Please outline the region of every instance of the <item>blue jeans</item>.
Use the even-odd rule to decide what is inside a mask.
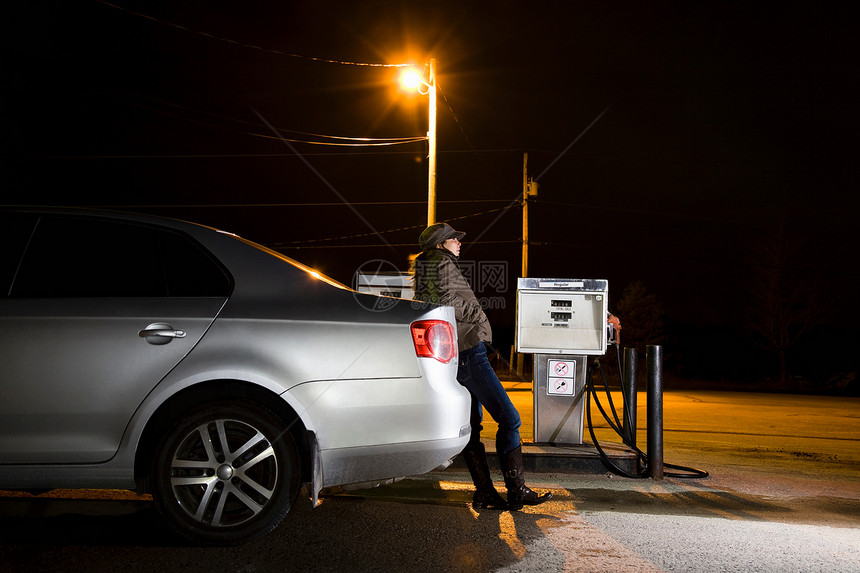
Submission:
[[[497,424],[496,446],[498,455],[504,455],[520,446],[519,428],[521,424],[520,416],[488,361],[485,345],[481,343],[460,353],[457,379],[470,393],[472,398],[470,419],[472,430],[470,445],[480,442],[484,406]]]

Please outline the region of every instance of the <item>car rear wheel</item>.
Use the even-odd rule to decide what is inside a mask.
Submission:
[[[157,450],[153,467],[153,497],[159,512],[172,527],[183,536],[197,543],[230,545],[250,541],[274,529],[289,511],[298,492],[300,483],[299,464],[296,446],[283,421],[268,410],[251,403],[232,401],[207,404],[189,412],[166,433]]]

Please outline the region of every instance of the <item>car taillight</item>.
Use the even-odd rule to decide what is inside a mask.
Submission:
[[[411,330],[417,356],[433,358],[443,363],[447,363],[457,356],[454,328],[449,322],[441,320],[423,320],[412,323]]]

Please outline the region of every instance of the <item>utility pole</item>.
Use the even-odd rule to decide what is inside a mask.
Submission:
[[[429,149],[428,198],[428,207],[427,226],[433,225],[436,221],[436,187],[437,135],[436,122],[437,108],[436,75],[435,71],[436,65],[436,59],[431,57],[430,61],[428,82],[429,88],[429,122],[428,137]]]
[[[530,180],[528,176],[527,163],[528,165],[528,153],[524,151],[523,168],[523,181],[522,204],[523,220],[522,243],[522,270],[521,275],[523,278],[528,277],[528,247],[529,243],[528,226],[528,212],[529,198],[537,195],[538,189],[538,183]],[[516,353],[516,370],[519,375],[522,375],[524,371],[524,358],[522,354]],[[514,350],[512,347],[512,363],[514,356]]]
[[[428,148],[428,190],[427,227],[436,223],[437,135],[437,96],[436,73],[436,58],[431,58],[429,64],[429,74],[426,81],[416,69],[411,69],[401,74],[400,83],[403,88],[410,91],[416,90],[423,95],[428,95],[428,130],[427,134]],[[428,92],[424,92],[422,86],[426,86]]]
[[[521,277],[528,277],[528,175],[527,171],[528,153],[524,151],[523,168],[523,179],[522,202],[523,229],[522,236],[522,266]]]
[[[529,198],[537,196],[538,190],[538,183],[529,179],[527,169],[528,153],[525,151],[523,165],[523,185],[522,200],[523,222],[522,251],[522,272],[521,276],[524,278],[528,276],[528,247],[529,243],[528,226],[528,212]]]

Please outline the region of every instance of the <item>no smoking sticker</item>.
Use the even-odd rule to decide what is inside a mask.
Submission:
[[[548,368],[547,393],[551,395],[573,395],[576,365],[576,361],[570,360],[548,360]]]
[[[548,380],[547,393],[553,395],[573,395],[573,379],[569,378],[556,378],[550,377]]]

